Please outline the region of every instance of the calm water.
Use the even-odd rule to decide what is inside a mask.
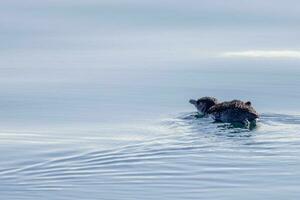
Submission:
[[[261,21],[261,16],[269,14],[263,8],[269,4],[253,10],[251,6],[219,3],[191,1],[191,6],[182,3],[139,1],[53,1],[38,2],[33,0],[28,2],[14,1],[4,1],[1,7],[0,52],[0,187],[0,199],[57,199],[61,200],[90,199],[240,199],[299,199],[300,169],[300,58],[227,58],[220,56],[223,52],[253,49],[297,49],[297,40],[300,32],[296,25],[299,6],[273,5],[273,11],[282,15],[270,16]],[[214,123],[211,119],[195,117],[194,108],[188,103],[189,99],[209,95],[224,100],[236,99],[250,100],[261,116],[254,130],[232,128],[228,124]],[[248,16],[234,12],[247,10]]]

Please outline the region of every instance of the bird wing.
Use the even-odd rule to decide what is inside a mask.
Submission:
[[[211,107],[208,111],[209,114],[217,113],[218,112],[222,112],[229,109],[237,110],[247,112],[252,114],[256,117],[258,117],[258,113],[254,110],[254,108],[250,106],[245,104],[243,101],[237,100],[232,100],[234,101],[223,102],[215,105]]]

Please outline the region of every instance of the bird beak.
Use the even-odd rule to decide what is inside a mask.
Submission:
[[[198,104],[197,103],[197,101],[193,99],[190,99],[189,102],[190,103],[194,105]]]

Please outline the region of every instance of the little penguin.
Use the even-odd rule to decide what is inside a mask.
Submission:
[[[197,100],[191,99],[189,102],[194,105],[197,109],[199,113],[205,116],[210,116],[216,121],[228,123],[239,123],[246,124],[250,123],[255,122],[258,117],[259,119],[259,115],[256,111],[252,106],[250,101],[244,102],[240,100],[237,100],[227,101],[219,103],[217,99],[213,97],[203,97]]]

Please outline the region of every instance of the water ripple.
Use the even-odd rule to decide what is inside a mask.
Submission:
[[[21,192],[26,191],[51,191],[70,190],[75,187],[81,187],[92,190],[98,188],[99,192],[105,192],[105,188],[101,190],[98,186],[114,188],[114,185],[118,185],[120,195],[131,191],[130,187],[142,192],[142,187],[155,188],[163,187],[167,191],[174,191],[174,188],[180,188],[188,192],[194,192],[198,189],[212,191],[218,188],[241,188],[248,187],[254,184],[274,184],[274,177],[279,177],[279,184],[292,184],[298,183],[300,175],[298,168],[300,147],[300,135],[298,131],[300,127],[300,117],[296,116],[273,114],[263,114],[257,124],[257,128],[251,130],[231,127],[226,124],[214,123],[210,118],[199,118],[193,113],[183,113],[178,116],[167,118],[156,124],[161,133],[155,132],[154,137],[133,143],[116,146],[102,150],[91,148],[76,149],[76,145],[66,145],[66,148],[58,149],[46,149],[40,152],[30,151],[27,158],[9,159],[0,167],[0,191],[7,191],[12,190]],[[169,198],[172,193],[165,193]],[[26,135],[31,138],[32,133]],[[17,134],[11,137],[18,138]],[[71,146],[74,150],[69,149]]]

